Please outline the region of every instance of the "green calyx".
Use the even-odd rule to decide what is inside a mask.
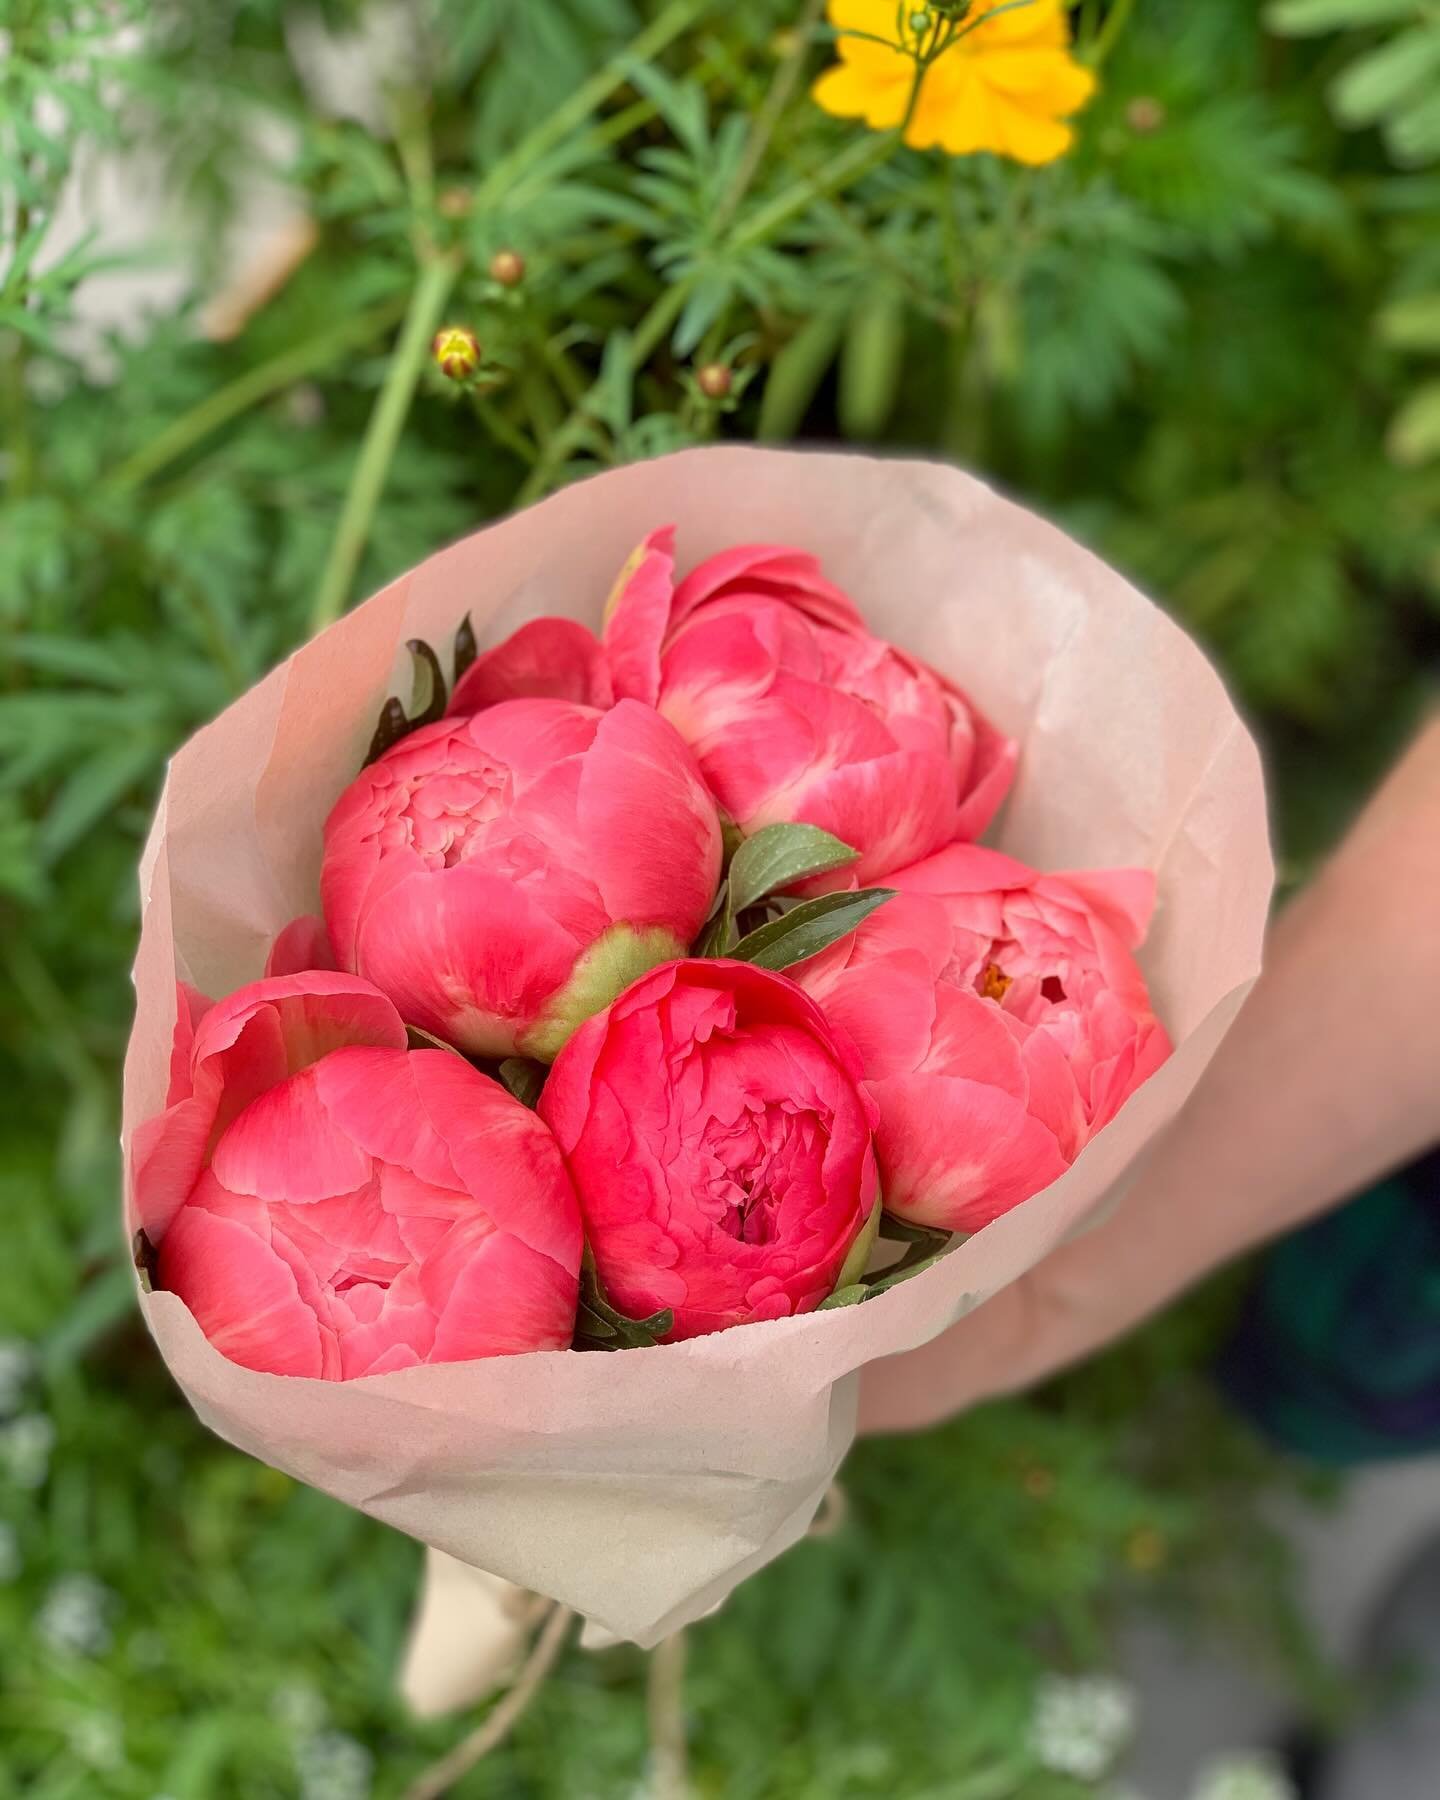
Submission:
[[[519,1044],[523,1054],[545,1063],[552,1062],[580,1024],[612,1003],[630,984],[654,967],[685,955],[685,946],[671,933],[661,928],[641,930],[624,923],[614,925],[577,961],[568,984],[558,992],[538,1022]]]

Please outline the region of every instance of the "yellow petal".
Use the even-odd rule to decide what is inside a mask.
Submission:
[[[1005,0],[984,0],[970,16],[972,20],[979,19],[971,36],[960,41],[972,44],[978,52],[988,45],[1012,46],[1024,43],[1063,48],[1070,43],[1068,16],[1060,0],[1028,0],[1027,4],[1008,8],[992,18],[981,18],[982,12],[989,13],[993,7],[1007,4]]]
[[[1038,166],[1054,161],[1066,154],[1074,143],[1074,132],[1069,126],[1051,118],[1031,113],[1017,107],[997,106],[997,115],[1000,120],[1004,154],[1023,164]]]
[[[829,0],[828,15],[830,23],[840,31],[864,31],[893,41],[895,34],[896,10],[892,0]]]
[[[1026,49],[993,53],[975,66],[980,78],[1002,93],[1020,99],[1032,110],[1063,115],[1076,111],[1091,97],[1097,85],[1094,75],[1063,51]]]
[[[840,118],[862,118],[874,129],[887,129],[899,124],[908,105],[911,77],[911,64],[903,63],[895,77],[876,78],[874,74],[849,64],[836,65],[819,76],[812,90],[813,100],[827,113]]]

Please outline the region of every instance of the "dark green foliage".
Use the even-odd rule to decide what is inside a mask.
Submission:
[[[769,108],[799,0],[694,6],[652,57],[625,60],[560,130],[531,136],[641,30],[679,14],[661,0],[441,0],[409,9],[419,40],[388,59],[376,129],[316,114],[281,2],[153,5],[7,0],[0,79],[0,1179],[0,1320],[39,1357],[0,1439],[0,1519],[16,1536],[0,1544],[0,1797],[237,1800],[296,1794],[306,1760],[356,1758],[328,1730],[362,1741],[389,1796],[454,1734],[404,1720],[387,1690],[417,1564],[414,1548],[211,1442],[188,1416],[136,1325],[117,1217],[116,1100],[137,909],[134,872],[164,758],[304,636],[377,392],[390,374],[418,260],[455,259],[447,316],[474,328],[486,355],[472,390],[421,368],[353,587],[366,592],[456,534],[593,468],[716,437],[846,437],[964,457],[1061,518],[1134,573],[1213,647],[1272,749],[1292,874],[1303,873],[1405,735],[1440,640],[1440,268],[1433,9],[1416,0],[1275,0],[1268,35],[1251,0],[1144,0],[1114,44],[1073,157],[1045,171],[916,155],[820,115],[805,96],[817,51]],[[1315,1705],[1327,1702],[1255,1499],[1291,1478],[1217,1410],[1200,1375],[1225,1314],[1222,1294],[1041,1401],[999,1406],[921,1442],[861,1448],[849,1468],[850,1524],[761,1577],[696,1638],[689,1697],[701,1793],[795,1800],[867,1795],[1037,1800],[1081,1791],[1033,1766],[1023,1730],[1041,1672],[1105,1665],[1118,1611],[1163,1601],[1278,1656]],[[81,149],[153,146],[194,220],[203,294],[254,152],[257,103],[294,131],[291,174],[320,230],[307,261],[229,344],[202,342],[190,306],[123,343],[74,328],[74,302],[101,273],[94,245],[51,241],[54,204]],[[481,1797],[634,1793],[646,1753],[638,1658],[572,1659],[506,1754],[461,1790]],[[104,1583],[90,1649],[55,1649],[54,1583],[82,1574]],[[319,8],[334,29],[374,21],[366,0]],[[712,360],[734,369],[727,396],[708,397],[694,371]],[[518,287],[488,273],[502,247],[527,259]],[[1087,32],[1113,9],[1079,8]]]

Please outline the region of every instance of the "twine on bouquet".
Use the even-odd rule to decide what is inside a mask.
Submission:
[[[440,1800],[458,1781],[503,1744],[540,1691],[566,1646],[576,1614],[570,1609],[540,1596],[526,1595],[520,1616],[526,1624],[541,1627],[516,1680],[479,1726],[406,1789],[402,1800]],[[684,1716],[684,1686],[688,1644],[684,1629],[663,1640],[650,1655],[647,1679],[647,1716],[651,1747],[651,1774],[647,1800],[689,1800],[688,1745]],[[844,1527],[850,1508],[840,1484],[833,1482],[805,1536],[823,1540],[834,1536]]]
[[[423,1774],[407,1789],[403,1800],[440,1800],[461,1778],[505,1741],[541,1688],[565,1646],[576,1614],[555,1602],[545,1602],[545,1622],[516,1681],[480,1726]]]

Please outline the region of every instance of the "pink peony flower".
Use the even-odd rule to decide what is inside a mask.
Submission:
[[[718,883],[723,850],[717,813],[689,751],[666,722],[647,707],[625,702],[604,713],[567,699],[535,698],[505,701],[470,717],[445,719],[404,739],[356,780],[336,804],[326,828],[321,887],[326,921],[338,960],[382,989],[410,1022],[476,1055],[553,1057],[577,1024],[613,999],[638,973],[683,953],[703,926]]]
[[[1154,906],[1155,879],[1140,870],[1041,875],[994,851],[959,844],[887,879],[900,892],[848,938],[795,970],[796,979],[856,1043],[880,1117],[876,1143],[887,1210],[918,1224],[971,1233],[1054,1181],[1168,1055],[1171,1043],[1154,1013],[1132,950],[1142,940]]]
[[[339,1048],[356,1045],[405,1049],[408,1040],[405,1027],[393,1005],[372,986],[347,974],[315,971],[270,978],[246,987],[214,1006],[192,987],[180,983],[166,1112],[142,1124],[133,1135],[132,1156],[135,1201],[140,1221],[153,1242],[159,1242],[202,1173],[218,1137],[249,1104],[297,1070]],[[307,927],[299,920],[279,938],[274,956]]]
[[[711,558],[675,588],[672,530],[655,532],[631,560],[610,603],[604,637],[615,692],[656,706],[694,750],[710,789],[744,834],[781,821],[819,825],[860,852],[860,861],[836,876],[811,884],[813,891],[881,877],[959,838],[976,838],[990,821],[1012,781],[1017,752],[950,683],[924,664],[870,634],[851,599],[825,579],[815,558],[790,549],[746,545]]]
[[[791,981],[740,962],[681,961],[647,974],[578,1031],[556,1061],[539,1109],[559,1141],[580,1199],[589,1247],[609,1302],[637,1319],[667,1308],[675,1312],[670,1341],[813,1310],[862,1266],[879,1216],[872,1139],[873,1108],[859,1085],[860,1066],[853,1050]]]
[[[576,1313],[582,1240],[577,1203],[554,1140],[532,1113],[462,1059],[444,1051],[407,1052],[400,1016],[382,995],[351,977],[322,973],[262,981],[194,1018],[183,992],[170,1107],[135,1135],[136,1202],[147,1233],[159,1246],[157,1284],[182,1298],[215,1348],[235,1363],[272,1373],[338,1380],[430,1363],[569,1347]]]

